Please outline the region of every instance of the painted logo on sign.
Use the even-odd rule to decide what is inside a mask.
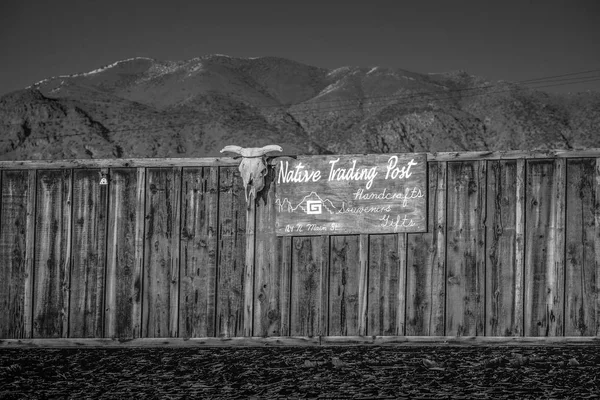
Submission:
[[[306,205],[306,213],[309,214],[322,214],[322,202],[319,200],[307,200]]]

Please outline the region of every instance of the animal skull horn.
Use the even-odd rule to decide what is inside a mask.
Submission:
[[[239,168],[245,189],[245,195],[247,203],[250,198],[256,198],[256,194],[264,188],[264,178],[267,173],[267,167],[265,157],[267,153],[275,151],[282,152],[283,150],[279,145],[268,145],[261,148],[243,148],[239,146],[231,145],[227,145],[219,152],[230,152],[238,154],[243,157],[241,162]]]

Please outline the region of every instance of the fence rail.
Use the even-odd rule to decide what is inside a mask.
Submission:
[[[428,229],[427,233],[275,237],[273,185],[268,185],[249,212],[234,158],[199,159],[93,160],[0,162],[0,338],[138,338],[362,336],[501,336],[512,337],[565,336],[599,336],[600,327],[600,149],[580,151],[428,153]],[[109,177],[109,185],[98,185],[102,173]]]

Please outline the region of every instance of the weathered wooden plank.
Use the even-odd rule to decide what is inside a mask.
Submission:
[[[26,226],[26,249],[25,254],[26,274],[24,278],[25,297],[24,304],[24,321],[26,337],[33,338],[33,314],[34,272],[35,248],[36,222],[36,216],[37,206],[36,202],[37,196],[37,170],[28,170],[28,186]]]
[[[396,327],[394,335],[406,335],[406,305],[407,283],[407,256],[408,234],[398,234],[398,242],[397,253],[399,270],[398,275],[398,292],[397,299],[398,297],[396,319]]]
[[[217,262],[218,202],[218,167],[205,168],[187,168],[183,169],[182,186],[182,202],[181,263],[179,337],[202,337],[215,336],[215,327]]]
[[[33,315],[34,319],[33,332],[33,337],[67,337],[68,331],[69,289],[71,237],[71,205],[72,187],[70,170],[47,170],[38,172],[37,203],[34,271],[34,285]]]
[[[600,156],[600,149],[589,149],[573,150],[558,149],[554,150],[519,150],[497,151],[479,151],[457,152],[436,152],[427,154],[427,161],[464,161],[487,160],[531,159],[577,158],[582,157],[588,158]]]
[[[245,269],[244,265],[246,242],[245,238],[246,218],[245,208],[246,204],[241,178],[237,169],[232,167],[220,167],[219,180],[219,224],[218,247],[217,316],[217,336],[229,337],[242,336],[244,325],[244,283]]]
[[[285,337],[252,337],[218,338],[211,337],[195,338],[142,338],[123,341],[114,338],[72,339],[65,338],[49,339],[0,339],[0,348],[28,349],[39,348],[152,348],[172,348],[257,347],[277,347],[358,346],[417,347],[465,347],[470,348],[479,347],[484,351],[492,347],[538,347],[542,346],[591,348],[591,351],[597,351],[600,341],[598,337],[526,337],[450,336],[339,336],[309,337],[303,336]]]
[[[330,250],[331,254],[331,258],[329,290],[329,324],[328,335],[357,335],[359,330],[359,313],[360,309],[359,292],[359,283],[361,278],[360,271],[360,258],[359,254],[360,246],[360,236],[356,235],[350,236],[332,236]]]
[[[205,157],[201,158],[143,158],[99,159],[80,159],[58,160],[30,160],[8,161],[0,161],[0,169],[66,169],[89,168],[148,168],[153,167],[157,168],[184,167],[203,167],[234,166],[239,165],[241,158],[219,157]]]
[[[407,282],[406,303],[406,335],[443,335],[445,327],[445,284],[446,262],[446,177],[447,165],[443,162],[429,163],[428,170],[429,191],[428,200],[428,233],[408,234]]]
[[[24,338],[29,337],[31,323],[27,324],[27,320],[31,318],[31,312],[26,310],[26,304],[31,304],[26,297],[26,293],[30,296],[32,291],[26,289],[30,284],[30,267],[27,263],[27,209],[30,198],[29,193],[33,188],[29,186],[28,171],[24,170],[15,170],[13,171],[2,171],[1,178],[2,193],[0,215],[0,338]]]
[[[254,295],[255,253],[256,237],[255,233],[256,223],[256,198],[254,194],[250,193],[245,205],[246,218],[245,235],[245,250],[244,267],[243,290],[244,297],[243,306],[244,311],[243,322],[243,327],[242,336],[253,336],[254,304]]]
[[[258,197],[256,204],[256,240],[255,269],[256,273],[254,285],[254,336],[278,336],[282,334],[282,304],[281,290],[286,281],[282,281],[283,273],[282,264],[278,264],[278,242],[275,232],[275,210],[274,206],[275,174],[274,168],[270,168],[265,178],[265,187]],[[281,260],[288,265],[286,271],[287,283],[285,288],[289,291],[289,260]],[[286,312],[285,317],[290,314]]]
[[[292,265],[292,237],[277,237],[277,243],[278,265],[280,268],[279,293],[280,315],[280,336],[287,336],[291,335],[290,331],[291,299]]]
[[[486,170],[485,161],[475,162],[452,162],[448,164],[448,186],[449,190],[447,208],[448,215],[447,224],[447,271],[446,302],[446,334],[462,336],[484,335],[485,233],[481,228],[485,220],[485,180]]]
[[[142,337],[176,337],[178,328],[179,265],[179,258],[181,175],[181,168],[147,168],[146,173],[147,179],[145,209],[145,240],[144,269],[142,305]]]
[[[327,330],[327,287],[329,240],[327,236],[318,236],[314,237],[292,237],[291,260],[291,277],[290,332],[292,336],[300,335],[309,337],[326,334]]]
[[[595,273],[596,278],[594,287],[595,291],[595,335],[600,337],[600,158],[595,158],[595,166],[594,181],[595,179],[594,192],[595,199],[594,206],[594,218],[595,222],[594,243]]]
[[[107,250],[107,256],[105,324],[105,335],[109,337],[128,338],[136,338],[141,336],[142,280],[143,246],[144,216],[145,169],[119,168],[110,170],[109,222],[108,227]]]
[[[0,161],[0,169],[61,169],[84,168],[128,168],[151,167],[203,167],[234,166],[240,164],[241,158],[219,157],[204,157],[202,158],[139,158],[117,159],[89,159],[67,160],[34,160]],[[488,160],[529,159],[578,158],[600,158],[600,149],[592,149],[570,150],[561,149],[544,151],[536,150],[484,151],[456,152],[441,152],[427,153],[427,162]]]
[[[595,221],[595,179],[596,159],[572,159],[567,161],[567,177],[566,200],[567,204],[566,247],[565,318],[565,336],[592,336],[596,334],[596,283],[599,278],[596,271],[595,248],[594,239],[596,230]]]
[[[489,161],[488,167],[487,212],[488,219],[487,230],[486,301],[486,336],[518,336],[522,335],[522,272],[517,270],[516,248],[517,216],[517,186],[523,182],[517,179],[517,161]]]
[[[359,264],[358,287],[358,335],[367,335],[368,317],[368,308],[369,274],[369,235],[365,234],[361,234],[359,237]]]
[[[558,159],[554,161],[540,161],[536,160],[528,161],[527,180],[527,195],[528,206],[526,214],[526,248],[525,291],[524,295],[525,303],[525,335],[532,336],[559,336],[563,334],[564,270],[564,221],[565,159]]]
[[[406,234],[389,234],[387,235],[370,235],[369,263],[368,322],[368,335],[388,336],[404,334],[404,322],[406,282]]]
[[[526,161],[523,159],[517,159],[516,184],[516,205],[515,228],[515,267],[514,271],[515,279],[515,292],[514,296],[515,306],[515,321],[519,323],[515,328],[515,332],[522,336],[524,333],[524,287],[525,265],[525,252],[526,206]]]
[[[103,337],[106,252],[106,241],[108,194],[108,185],[99,185],[100,177],[100,169],[73,170],[73,238],[71,280],[71,297],[69,315],[69,337]]]

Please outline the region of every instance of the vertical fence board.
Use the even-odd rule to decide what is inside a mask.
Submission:
[[[596,324],[592,329],[592,333],[600,337],[600,158],[596,158],[595,163],[595,171],[594,175],[595,183],[594,188],[595,186],[594,194],[595,198],[594,207],[594,214],[595,226],[594,238],[595,276],[596,278],[594,283],[595,295],[595,320]],[[595,333],[593,332],[595,327]]]
[[[206,168],[187,168],[183,169],[182,188],[182,201],[181,260],[179,335],[183,337],[204,337],[215,336],[215,309],[217,249],[218,213],[218,167]]]
[[[30,304],[26,296],[31,295],[31,291],[27,292],[27,287],[30,283],[29,278],[30,272],[26,260],[27,240],[27,209],[29,197],[29,193],[32,189],[28,180],[28,172],[24,170],[2,171],[1,184],[2,190],[0,218],[0,338],[25,338],[29,335],[26,322],[30,315],[26,310],[26,304]]]
[[[389,235],[371,235],[369,257],[369,284],[368,307],[368,335],[388,336],[393,335],[403,335],[404,317],[404,299],[406,266],[405,251],[405,234],[393,234]]]
[[[68,336],[69,280],[70,270],[71,192],[71,170],[46,170],[39,172],[38,178],[37,199],[38,207],[36,225],[34,272],[35,291],[33,303],[34,309],[33,315],[34,319],[33,336],[42,338],[63,337]]]
[[[489,161],[488,168],[487,217],[488,215],[487,234],[486,302],[486,334],[490,336],[520,336],[522,332],[522,302],[518,298],[521,292],[522,279],[522,271],[517,273],[516,247],[517,191],[517,161],[496,161]]]
[[[360,235],[349,235],[347,236],[332,236],[330,249],[331,255],[329,301],[329,335],[340,336],[359,334],[359,302],[360,260],[359,252],[360,248]]]
[[[105,262],[108,185],[99,185],[100,177],[100,169],[78,169],[73,171],[73,241],[71,279],[71,296],[69,318],[69,337],[103,337],[104,309]]]
[[[445,334],[445,284],[446,262],[446,180],[447,162],[430,162],[428,166],[428,179],[429,183],[428,196],[428,233],[408,234],[408,243],[406,305],[406,335],[413,335],[436,336]]]
[[[258,197],[256,205],[256,273],[254,293],[254,336],[278,336],[282,334],[282,306],[281,299],[282,289],[289,287],[289,283],[282,287],[282,276],[289,278],[289,274],[284,274],[283,264],[278,264],[278,242],[275,232],[274,186],[275,174],[274,168],[270,168],[265,180],[265,188]]]
[[[107,243],[107,254],[105,331],[105,335],[109,337],[130,338],[140,338],[142,281],[141,259],[139,248],[140,236],[138,227],[141,223],[143,233],[143,214],[141,221],[139,217],[140,211],[143,213],[143,197],[139,198],[145,187],[145,176],[143,168],[117,168],[110,171],[109,221]]]
[[[398,275],[397,298],[398,297],[396,319],[396,328],[392,335],[406,335],[406,313],[407,273],[407,250],[408,236],[405,232],[404,234],[398,234],[398,239],[397,254],[399,270]]]
[[[178,325],[179,267],[179,242],[181,179],[181,168],[147,168],[145,232],[144,236],[145,241],[142,313],[143,318],[142,329],[142,337],[176,337]]]
[[[515,264],[514,268],[515,280],[515,320],[518,324],[515,328],[515,334],[524,335],[524,287],[525,265],[525,252],[526,206],[526,163],[525,159],[517,159],[516,186],[516,205],[515,228]]]
[[[233,337],[242,335],[244,326],[244,282],[245,268],[244,264],[246,243],[245,237],[246,221],[246,204],[241,179],[236,167],[221,167],[219,175],[219,217],[217,289],[217,336]]]
[[[327,305],[323,291],[327,286],[326,278],[328,263],[328,242],[327,237],[316,236],[312,237],[296,237],[292,238],[291,290],[290,319],[290,335],[297,335],[314,336],[326,334],[326,321],[323,316],[327,314],[326,309]]]
[[[369,268],[369,235],[365,234],[361,234],[359,237],[359,264],[358,287],[358,334],[363,336],[367,334],[368,316],[368,306]]]
[[[566,280],[565,284],[566,290],[565,302],[566,306],[565,325],[565,336],[594,336],[596,332],[596,282],[599,278],[596,274],[595,251],[594,245],[595,227],[594,207],[596,202],[595,195],[595,159],[572,159],[567,161],[567,179],[566,200],[567,204],[566,249]]]
[[[255,267],[255,255],[256,237],[255,233],[256,223],[256,198],[254,194],[249,194],[245,204],[246,221],[245,232],[245,252],[244,263],[243,292],[244,297],[243,304],[244,313],[243,316],[243,325],[242,336],[253,336],[254,310],[254,289]]]
[[[280,334],[282,336],[287,336],[291,335],[290,330],[290,317],[292,308],[291,299],[292,262],[292,236],[277,237],[278,261],[278,266],[280,269],[279,294],[280,312],[281,312],[280,319],[281,323]]]
[[[564,225],[562,212],[564,212],[564,160],[532,160],[528,161],[527,184],[527,198],[528,202],[526,234],[525,306],[525,331],[527,336],[559,336],[563,334],[563,316],[564,252]]]
[[[26,227],[26,249],[25,260],[27,272],[25,278],[25,306],[24,313],[26,337],[33,338],[33,316],[34,282],[35,243],[37,206],[37,171],[31,169],[28,173],[28,189]]]
[[[484,234],[479,228],[480,221],[484,218],[485,199],[483,195],[485,191],[485,161],[480,162],[450,162],[448,166],[447,246],[446,335],[469,336],[482,335],[484,331],[484,251],[481,244],[485,243]]]

